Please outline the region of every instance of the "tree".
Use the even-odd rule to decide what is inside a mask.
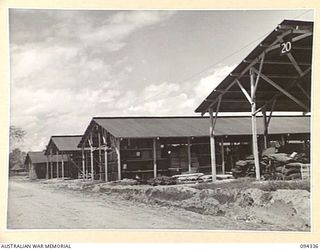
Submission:
[[[10,140],[16,141],[19,142],[24,140],[24,136],[26,135],[26,132],[22,129],[18,127],[16,127],[12,125],[10,127],[10,133],[9,131],[10,136]]]
[[[10,138],[10,147],[11,149],[9,155],[9,169],[11,169],[15,166],[17,166],[21,168],[24,168],[24,162],[26,155],[26,153],[22,151],[19,147],[19,144],[23,142],[26,133],[22,128],[16,127],[12,125],[13,126],[10,126],[9,134]]]
[[[9,155],[9,169],[11,169],[15,166],[18,166],[20,168],[24,168],[24,162],[26,155],[26,153],[22,151],[18,148],[16,148],[12,150]]]

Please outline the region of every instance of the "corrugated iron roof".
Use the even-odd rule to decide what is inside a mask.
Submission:
[[[98,117],[93,118],[84,135],[79,145],[81,145],[84,139],[95,124],[96,124],[102,127],[115,137],[130,138],[170,137],[193,137],[209,136],[210,119],[206,117]],[[269,129],[269,134],[294,133],[310,133],[310,116],[292,117],[294,116],[278,117],[276,116],[271,118]],[[215,129],[215,135],[251,135],[251,117],[218,117]],[[257,126],[258,134],[263,134],[263,117],[257,117]]]
[[[285,39],[291,39],[292,45],[291,54],[298,63],[301,70],[305,72],[304,76],[300,78],[299,82],[305,93],[296,85],[292,84],[299,78],[299,73],[286,55],[280,54],[280,40],[274,45],[279,47],[265,54],[264,63],[262,67],[262,73],[282,88],[287,90],[310,110],[310,101],[305,94],[306,92],[310,97],[311,89],[311,73],[312,53],[313,35],[307,36],[300,40],[295,41],[294,38],[304,35],[299,31],[313,32],[313,22],[298,21],[292,20],[285,20],[280,24],[242,61],[207,97],[197,108],[195,112],[205,113],[211,104],[215,111],[219,96],[223,95],[220,106],[220,112],[249,112],[251,107],[249,103],[237,84],[233,82],[238,79],[249,94],[250,92],[250,86],[249,65],[266,51],[276,40],[279,35],[286,34]],[[260,77],[256,95],[257,108],[263,105],[278,93],[281,92]],[[305,112],[306,110],[282,93],[277,99],[274,107],[274,111],[301,111]],[[272,103],[268,103],[267,111],[271,109]],[[254,66],[258,72],[259,62]]]
[[[68,152],[75,151],[79,151],[79,149],[77,146],[79,143],[82,137],[82,135],[56,135],[51,137],[47,147],[45,154],[49,154],[49,150],[50,148],[57,149],[61,152]]]
[[[48,159],[46,155],[45,156],[45,151],[30,151],[29,153],[28,151],[26,158],[25,163],[27,160],[34,164],[42,163],[46,163]],[[60,154],[58,157],[55,155],[53,155],[51,159],[54,163],[55,162],[58,160],[59,162],[62,161],[62,157]],[[67,156],[65,155],[63,155],[63,160],[66,161],[67,161]]]

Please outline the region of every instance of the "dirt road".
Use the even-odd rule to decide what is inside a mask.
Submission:
[[[8,206],[8,219],[7,221],[8,229],[206,229],[215,230],[219,229],[226,230],[234,229],[251,230],[268,230],[267,225],[262,225],[233,220],[223,217],[218,217],[200,214],[177,208],[151,205],[121,199],[112,195],[67,190],[49,187],[39,182],[31,182],[27,180],[17,179],[11,179],[9,183]]]

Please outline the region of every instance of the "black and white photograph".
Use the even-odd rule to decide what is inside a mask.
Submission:
[[[157,9],[133,10],[125,9],[52,9],[9,8],[10,110],[8,182],[6,226],[8,230],[53,230],[82,229],[117,230],[185,230],[259,232],[313,232],[311,201],[312,193],[311,135],[314,53],[314,9],[205,9],[201,10]]]

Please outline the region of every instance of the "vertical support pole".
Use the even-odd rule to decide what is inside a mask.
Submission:
[[[46,169],[46,179],[49,179],[49,160],[47,155]]]
[[[93,144],[92,131],[90,134],[90,159],[91,163],[90,161],[91,165],[91,181],[94,181],[94,164],[93,159],[94,161],[93,156]]]
[[[284,134],[282,134],[281,137],[282,146],[286,145],[286,142]]]
[[[253,150],[254,160],[255,164],[256,178],[258,180],[260,180],[260,173],[259,158],[258,151],[257,132],[257,126],[255,110],[256,112],[256,106],[255,89],[255,84],[254,73],[252,69],[250,69],[250,73],[251,93],[251,98],[252,102],[251,107],[252,134]]]
[[[85,153],[85,162],[86,166],[84,167],[86,167],[85,172],[86,180],[88,177],[88,172],[89,162],[88,164],[89,153],[87,150]]]
[[[120,138],[116,138],[116,143],[115,147],[117,156],[118,163],[117,161],[118,171],[118,180],[121,180],[121,162],[120,147]]]
[[[104,151],[105,165],[105,182],[108,182],[108,154],[107,149],[106,147]]]
[[[266,113],[266,109],[264,108],[262,111],[263,116],[264,132],[264,149],[268,148],[268,125]]]
[[[221,141],[221,158],[222,170],[222,174],[225,174],[225,164],[224,149],[224,140],[222,136]]]
[[[83,179],[85,179],[85,160],[84,147],[82,147],[82,171]]]
[[[191,156],[191,148],[190,137],[188,137],[187,140],[187,149],[188,165],[188,172],[191,173],[192,171]]]
[[[61,162],[62,174],[62,178],[64,181],[64,161],[63,154],[61,154]]]
[[[107,141],[107,132],[105,130],[101,130],[103,131],[102,137],[103,135],[103,142],[105,147],[104,148],[104,164],[105,178],[105,182],[108,182],[108,157],[107,146],[108,148]]]
[[[50,164],[51,178],[51,179],[55,178],[53,176],[53,169],[52,154],[52,150],[50,150],[50,155],[49,160],[50,158]]]
[[[100,131],[101,131],[99,128],[98,133],[98,143],[99,151],[98,149],[99,157],[99,180],[102,180],[102,160],[101,145],[101,138]]]
[[[209,111],[210,119],[210,147],[211,161],[212,179],[213,182],[216,181],[216,163],[215,150],[215,146],[214,129],[214,123],[213,114],[213,110],[211,107]]]
[[[56,161],[57,167],[56,165],[57,173],[57,178],[59,178],[59,153],[57,150],[56,155]]]
[[[157,164],[156,149],[157,151],[156,144],[156,138],[153,138],[153,162],[154,178],[158,177],[157,176]]]

